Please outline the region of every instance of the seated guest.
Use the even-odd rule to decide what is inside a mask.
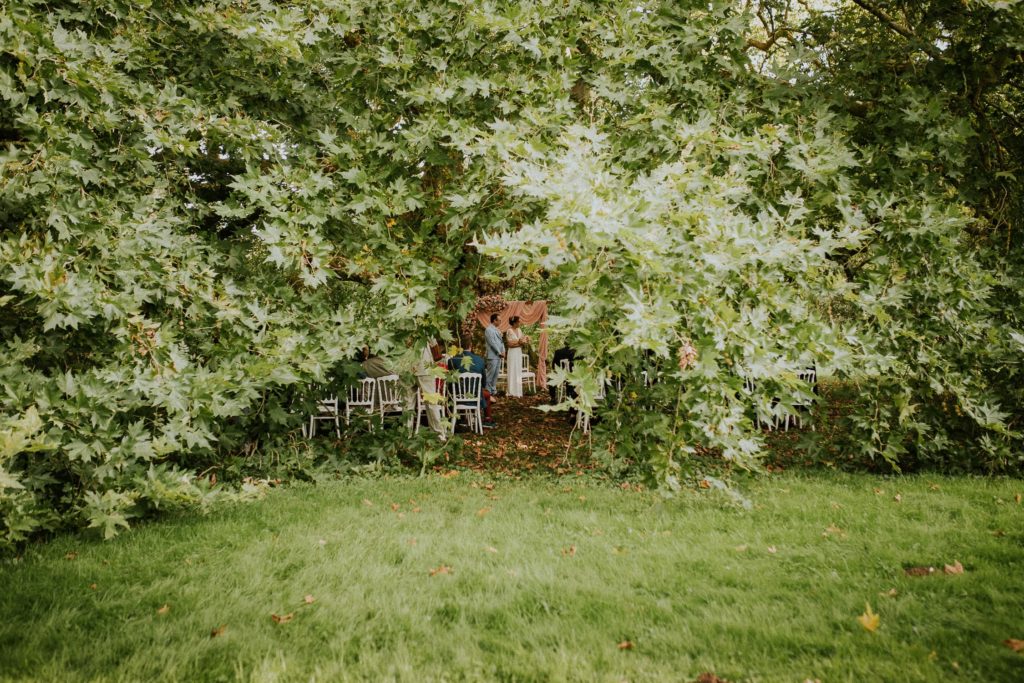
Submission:
[[[483,384],[483,378],[485,371],[485,363],[484,359],[472,351],[473,344],[469,335],[464,335],[463,351],[448,360],[448,369],[462,373],[479,373],[482,379],[481,386],[481,404],[484,414],[483,425],[486,429],[496,427],[491,412],[491,394]]]
[[[364,348],[363,355],[364,359],[361,364],[361,369],[360,376],[375,379],[389,375],[395,374],[388,366],[386,361],[379,356],[370,354],[368,349]]]
[[[431,368],[435,367],[441,358],[441,350],[435,339],[431,338],[421,346],[420,356],[413,369],[415,374],[417,386],[424,397],[434,394],[442,394],[444,390],[443,380],[430,373]],[[434,431],[444,440],[447,436],[443,414],[443,407],[437,403],[427,402],[426,411],[429,426]]]

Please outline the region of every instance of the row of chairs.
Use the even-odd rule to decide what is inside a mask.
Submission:
[[[763,418],[759,415],[755,415],[755,426],[772,431],[778,430],[787,431],[792,426],[796,428],[803,428],[803,415],[811,410],[812,406],[810,403],[801,401],[792,405],[798,412],[780,417],[774,414],[767,418]],[[817,393],[817,375],[815,366],[811,366],[796,372],[799,380],[808,384],[812,392]],[[754,378],[746,377],[744,381],[744,390],[748,395],[753,393],[757,387]],[[779,401],[775,398],[773,405]]]
[[[803,415],[811,410],[812,406],[809,402],[798,402],[793,404],[797,413],[781,417],[773,414],[769,419],[763,419],[759,416],[755,417],[755,424],[760,428],[788,431],[790,427],[803,428]],[[799,380],[808,384],[812,391],[816,393],[817,380],[816,367],[812,366],[799,371],[797,375]],[[590,415],[583,411],[578,411],[576,419],[576,426],[585,434],[590,432]],[[598,390],[594,397],[596,402],[602,402],[606,397],[606,386],[609,380],[605,379],[599,383]],[[563,382],[556,386],[556,402],[561,403],[566,399],[566,383]],[[755,391],[756,383],[752,378],[746,377],[744,381],[744,389],[749,395]],[[646,370],[642,372],[644,385],[649,386],[652,381]],[[564,360],[559,363],[559,367],[565,371],[570,369],[569,361]],[[621,384],[617,387],[621,390]]]
[[[342,404],[343,403],[345,424],[349,426],[353,413],[362,412],[370,416],[378,413],[382,424],[386,414],[402,412],[404,400],[400,392],[399,377],[396,373],[376,378],[366,378],[358,380],[349,390],[348,399],[342,403],[336,395],[318,400],[316,413],[310,415],[308,425],[304,429],[304,436],[310,437],[315,436],[317,422],[334,422],[336,434],[340,439],[340,423]]]
[[[350,425],[353,417],[366,417],[371,429],[375,420],[379,418],[381,426],[388,415],[401,415],[406,413],[408,396],[402,389],[399,376],[393,374],[374,379],[370,378],[361,379],[349,388],[347,400],[340,401],[337,395],[318,400],[316,413],[310,415],[308,425],[303,425],[303,435],[308,438],[315,436],[317,422],[334,422],[336,437],[341,438],[340,421],[343,413],[346,426]],[[456,423],[460,417],[465,417],[473,430],[480,435],[483,431],[483,418],[480,403],[482,388],[482,375],[478,373],[460,373],[458,381],[451,383],[438,383],[443,405],[448,405],[449,397],[452,417]],[[421,419],[427,412],[429,405],[418,386],[413,396],[414,423],[413,432],[418,432]]]

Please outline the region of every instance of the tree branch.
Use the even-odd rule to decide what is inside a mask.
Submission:
[[[854,3],[875,17],[893,31],[910,41],[920,44],[922,49],[930,56],[936,59],[940,59],[942,55],[941,51],[921,39],[908,28],[899,22],[883,9],[866,0],[853,0]]]

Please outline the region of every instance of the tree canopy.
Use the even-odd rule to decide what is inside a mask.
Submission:
[[[640,457],[662,483],[674,487],[698,447],[751,466],[762,444],[744,382],[756,379],[756,411],[784,411],[807,397],[795,373],[810,363],[857,383],[859,398],[849,418],[850,447],[899,465],[923,463],[1002,470],[1021,466],[1021,288],[1024,4],[1010,0],[874,2],[533,0],[371,3],[364,0],[75,2],[11,0],[0,9],[0,508],[5,543],[74,519],[112,534],[134,514],[211,494],[190,472],[299,424],[298,397],[364,344],[384,353],[452,328],[490,282],[539,276],[565,331],[586,360],[572,374],[586,408],[603,373],[637,377],[639,368],[657,368],[662,382],[628,387],[638,398],[611,407],[604,443]]]

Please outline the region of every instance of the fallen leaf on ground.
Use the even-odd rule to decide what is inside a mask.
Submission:
[[[1005,531],[1000,529],[996,529],[991,532],[991,534],[995,537],[1001,537],[1005,536]]]
[[[571,557],[575,556],[576,552],[576,548],[575,544],[570,546],[562,549],[562,555],[565,556]]]
[[[487,546],[486,548],[485,546],[485,551],[491,553],[498,553],[498,551],[495,547],[491,546]]]
[[[902,497],[901,494],[897,493],[894,497],[893,500],[896,502],[900,502],[902,501]]]
[[[164,605],[157,609],[156,612],[161,615],[163,615],[167,614],[170,610],[170,608],[168,604],[164,604]]]
[[[693,683],[730,683],[725,679],[721,678],[710,672],[703,672],[694,681]]]
[[[1003,641],[1003,644],[1011,649],[1016,652],[1024,652],[1024,640],[1011,638]]]
[[[362,498],[362,504],[368,507],[371,507],[375,504],[369,500],[364,498],[363,500]]]
[[[880,488],[874,488],[873,491],[876,495],[880,495],[884,494],[884,490]]]
[[[493,491],[494,489],[494,484],[492,483],[488,483],[484,485],[484,489],[488,491]]]
[[[822,534],[823,537],[827,538],[833,535],[837,535],[842,538],[846,536],[845,532],[840,528],[834,525],[835,524],[830,524],[824,531]]]
[[[89,585],[89,588],[94,591],[97,590],[97,583],[93,583]]]
[[[432,577],[436,575],[443,574],[451,574],[452,568],[442,563],[439,567],[434,568],[429,571],[429,575]]]
[[[290,622],[294,619],[295,613],[293,612],[285,615],[272,614],[271,617],[274,622],[278,624],[282,624]]]
[[[944,573],[950,575],[958,575],[964,573],[964,568],[959,560],[955,560],[952,565],[948,564],[944,565]]]
[[[618,649],[623,650],[633,649],[634,645],[630,640],[624,640],[617,644]]]
[[[450,478],[455,477],[459,475],[459,471],[454,469],[453,469],[439,475],[444,478]]]
[[[67,560],[75,560],[78,556],[77,552],[71,551],[73,552],[69,552],[63,557]]]
[[[909,576],[925,576],[933,574],[936,571],[934,567],[928,566],[916,566],[912,567],[908,567],[904,569],[905,573]]]
[[[711,486],[710,482],[706,479],[702,479],[699,483],[699,487],[703,489],[709,489]]]
[[[392,503],[391,506],[392,511],[396,511],[396,512],[400,509],[400,505],[397,503]]]
[[[311,595],[306,595],[304,598],[304,603],[307,604],[312,604],[317,600]]]
[[[872,610],[869,603],[866,603],[866,611],[856,619],[864,628],[870,632],[874,633],[880,625],[880,617],[875,613]]]
[[[880,592],[879,595],[883,597],[895,598],[898,594],[897,589],[895,588],[890,588],[889,590],[884,592]]]
[[[226,629],[226,624],[223,624],[211,630],[210,635],[211,638],[219,637],[219,636],[223,635]]]
[[[484,507],[484,508],[479,509],[476,514],[478,517],[482,517],[486,515],[490,512],[492,508],[488,507]]]
[[[928,489],[934,491],[938,491],[940,488],[938,484],[932,483],[930,483]]]
[[[327,543],[325,539],[320,539],[318,540],[318,544],[320,547],[324,547],[326,544]]]
[[[1017,504],[1021,504],[1022,500],[1022,494],[1019,493],[1015,494],[1014,499]]]
[[[777,548],[774,546],[769,546],[768,545],[767,552],[771,554],[775,554],[777,552]]]

